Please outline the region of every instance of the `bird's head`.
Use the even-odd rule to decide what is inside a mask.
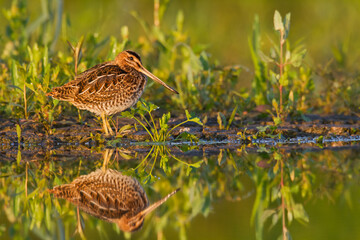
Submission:
[[[181,189],[179,188],[178,188],[160,200],[154,203],[146,208],[135,215],[131,217],[127,217],[127,215],[122,216],[120,219],[116,219],[115,221],[119,227],[122,231],[131,232],[139,230],[142,226],[144,221],[145,216],[153,211],[165,202],[172,196]]]
[[[176,90],[169,86],[145,68],[143,67],[140,56],[136,53],[132,51],[128,50],[124,51],[117,55],[116,59],[115,60],[116,64],[126,71],[126,70],[131,69],[133,69],[144,74],[152,79],[156,82],[161,84],[162,85],[166,88],[175,93],[178,94]]]
[[[135,216],[130,218],[126,218],[125,216],[117,220],[116,221],[117,224],[122,231],[127,232],[133,232],[138,230],[143,226],[144,220],[145,215],[139,215],[139,214]]]

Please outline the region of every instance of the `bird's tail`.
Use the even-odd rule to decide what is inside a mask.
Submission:
[[[47,191],[51,194],[52,194],[57,198],[61,198],[70,200],[79,197],[79,194],[76,188],[71,184],[63,184],[65,185],[56,186],[52,189],[47,189]]]
[[[50,96],[56,99],[62,100],[65,101],[72,101],[74,98],[74,90],[76,90],[72,87],[67,87],[61,86],[63,87],[57,87],[53,88],[51,92],[47,93],[46,96]]]

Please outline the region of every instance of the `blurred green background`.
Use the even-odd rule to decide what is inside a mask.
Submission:
[[[269,33],[269,37],[273,37],[273,14],[277,8],[283,15],[291,11],[291,20],[290,41],[301,39],[308,50],[308,64],[326,64],[333,56],[334,48],[347,55],[347,64],[354,66],[359,58],[360,33],[358,26],[360,19],[360,0],[310,0],[296,1],[274,0],[246,0],[242,1],[230,0],[215,1],[199,0],[184,0],[182,1],[169,1],[161,26],[166,33],[175,24],[177,12],[181,10],[184,14],[185,23],[184,30],[189,34],[192,43],[207,45],[210,53],[224,65],[233,64],[239,64],[252,68],[248,39],[250,35],[255,14],[259,15],[262,33]],[[129,26],[130,39],[134,41],[145,35],[141,26],[130,13],[135,11],[150,24],[153,22],[153,15],[154,1],[128,0],[106,0],[102,1],[92,0],[85,1],[81,0],[75,1],[65,0],[63,12],[66,20],[70,25],[66,30],[67,39],[61,39],[57,43],[58,48],[67,47],[66,40],[78,40],[83,34],[96,32],[103,37],[110,35],[120,38],[120,28],[125,25]],[[30,14],[30,22],[34,21],[41,16],[42,8],[42,0],[33,0],[28,6]],[[8,0],[0,0],[0,9],[9,8],[12,2]],[[0,31],[5,32],[5,23],[3,15],[0,19]],[[50,4],[58,4],[58,1],[49,1]]]

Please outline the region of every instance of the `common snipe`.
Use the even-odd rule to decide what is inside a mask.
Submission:
[[[135,231],[142,227],[146,215],[154,210],[166,201],[180,189],[177,189],[160,200],[149,206],[149,202],[146,194],[138,181],[115,170],[110,169],[104,170],[99,169],[89,174],[80,176],[71,183],[58,186],[48,190],[56,197],[66,199],[87,213],[100,219],[116,223],[121,230],[129,232]]]
[[[122,52],[112,61],[99,64],[87,70],[75,77],[75,79],[67,83],[62,86],[53,88],[47,95],[57,99],[70,102],[77,108],[87,110],[101,116],[103,123],[103,127],[106,135],[113,134],[111,127],[107,119],[107,116],[121,112],[133,106],[138,101],[144,90],[148,76],[171,91],[178,94],[177,91],[169,86],[143,67],[140,56],[136,53],[128,50]]]

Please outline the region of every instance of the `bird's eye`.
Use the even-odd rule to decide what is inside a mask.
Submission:
[[[129,57],[129,60],[133,61],[134,60],[133,57]]]
[[[132,223],[131,226],[134,227],[135,225],[135,223]]]

